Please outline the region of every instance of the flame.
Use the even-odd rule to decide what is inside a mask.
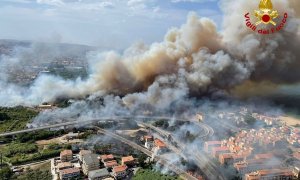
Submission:
[[[259,9],[262,10],[272,10],[273,9],[273,5],[271,1],[272,0],[261,0],[259,5]]]

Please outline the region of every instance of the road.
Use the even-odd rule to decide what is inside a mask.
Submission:
[[[142,152],[151,157],[152,156],[152,152],[145,148],[123,137],[109,131],[98,127],[97,126],[93,126],[98,130],[99,133],[107,135],[124,143]],[[157,156],[153,158],[155,161],[159,161],[164,165],[166,166],[175,173],[179,175],[180,175],[186,179],[191,180],[195,180],[196,178],[192,176],[188,173],[182,169],[168,162],[169,161],[160,156]]]
[[[70,126],[87,124],[91,124],[95,122],[101,121],[110,120],[120,121],[125,119],[144,120],[149,119],[153,120],[157,120],[162,119],[179,121],[192,122],[194,123],[201,128],[204,129],[204,134],[199,137],[200,138],[206,138],[204,137],[212,136],[214,132],[212,128],[205,124],[197,121],[186,119],[174,119],[173,117],[159,116],[116,116],[114,117],[106,117],[98,119],[72,121],[63,123],[59,123],[51,125],[47,125],[39,127],[33,128],[17,131],[12,132],[8,132],[0,134],[0,137],[16,135],[18,134],[36,131],[46,129],[57,128],[66,126]],[[98,128],[98,132],[103,133],[121,141],[142,152],[148,155],[148,156],[152,156],[152,152],[135,143],[124,138],[111,132],[104,129]],[[176,174],[180,174],[186,179],[196,179],[185,171],[181,169],[180,169],[176,166],[171,164],[165,159],[161,157],[158,156],[154,159],[163,163],[163,164],[168,166],[170,170],[174,171]],[[174,152],[180,153],[184,150],[172,146]],[[156,129],[158,131],[164,135],[164,136],[168,137],[170,133],[164,132],[162,130]],[[201,159],[197,157],[197,161],[201,162]],[[179,146],[184,147],[184,144]],[[176,141],[176,143],[180,143],[178,142]],[[151,127],[153,128],[152,124]]]
[[[164,140],[164,143],[168,145],[168,148],[178,155],[185,158],[186,156],[190,156],[192,154],[190,154],[184,149],[185,145],[179,141],[174,138],[170,133],[160,128],[159,128],[147,123],[140,123],[140,124],[153,130],[162,136],[164,136],[165,140],[162,138],[159,139]],[[215,164],[210,161],[203,163],[205,159],[208,159],[199,151],[194,151],[192,155],[193,155],[194,161],[198,167],[202,170],[207,178],[223,180],[225,180],[225,179],[224,175],[220,172]],[[199,126],[204,129],[203,135],[198,136],[198,138],[203,138],[209,136],[214,133],[213,129],[211,127],[207,126]],[[172,145],[172,143],[174,144],[175,142],[176,146],[176,147]],[[194,123],[198,125],[200,124],[198,123]]]
[[[67,126],[85,124],[91,124],[95,122],[109,120],[120,121],[126,119],[144,120],[148,119],[157,120],[161,119],[172,120],[180,121],[193,122],[197,122],[193,120],[183,119],[174,119],[173,117],[157,116],[115,116],[113,117],[105,117],[97,119],[85,120],[80,120],[67,122],[63,123],[59,123],[51,125],[46,125],[34,128],[31,128],[18,131],[8,132],[2,133],[1,132],[0,137],[9,136],[25,133],[30,132],[47,129],[56,128]],[[212,128],[207,125],[203,123],[198,123],[194,123],[198,126],[200,126],[205,129],[210,129],[209,134],[203,135],[204,137],[207,136],[211,136],[213,133]]]

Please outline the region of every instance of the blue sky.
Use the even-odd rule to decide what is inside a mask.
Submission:
[[[148,43],[161,41],[165,33],[169,28],[180,25],[185,22],[188,12],[193,11],[197,12],[202,17],[208,17],[212,19],[220,26],[222,16],[218,6],[218,0],[0,0],[0,39],[14,39],[44,41],[73,43],[91,45],[116,49],[122,49],[135,42],[142,41]]]

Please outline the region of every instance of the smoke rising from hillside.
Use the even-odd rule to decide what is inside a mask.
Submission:
[[[297,83],[300,79],[299,62],[300,53],[298,49],[300,35],[299,26],[299,12],[293,7],[300,7],[300,2],[291,0],[287,1],[274,0],[273,4],[280,14],[287,11],[289,15],[287,26],[280,32],[270,35],[264,35],[256,34],[245,26],[244,17],[245,12],[253,12],[253,9],[258,9],[258,2],[254,1],[232,0],[221,1],[221,6],[224,12],[224,24],[221,33],[217,31],[216,26],[212,21],[206,18],[200,18],[194,13],[190,13],[185,24],[178,28],[172,28],[166,34],[163,42],[153,44],[148,47],[138,44],[131,46],[123,55],[113,51],[94,55],[90,57],[90,74],[86,81],[79,79],[73,81],[51,76],[42,76],[37,78],[30,88],[16,86],[1,80],[0,85],[1,89],[0,96],[2,106],[28,105],[37,105],[43,102],[53,101],[60,97],[76,98],[94,94],[104,95],[109,94],[124,95],[123,101],[128,104],[143,103],[158,104],[166,107],[174,100],[191,95],[200,96],[205,93],[218,90],[228,90],[247,81],[270,81],[276,83]],[[279,22],[283,17],[278,17]],[[252,16],[253,21],[257,20]]]

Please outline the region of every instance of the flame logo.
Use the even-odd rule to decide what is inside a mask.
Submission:
[[[271,1],[272,0],[261,0],[259,4],[259,10],[256,10],[254,11],[255,15],[258,19],[258,22],[257,20],[256,25],[258,25],[262,23],[267,24],[271,23],[272,25],[276,26],[276,23],[272,20],[278,17],[278,12],[275,10],[273,10],[273,5]]]

